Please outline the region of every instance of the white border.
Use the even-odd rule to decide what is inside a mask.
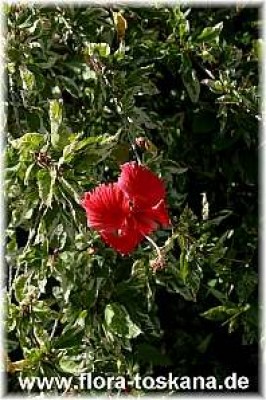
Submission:
[[[266,56],[266,48],[265,44],[266,38],[266,6],[264,2],[261,10],[262,22],[263,20],[261,33],[263,40],[262,57],[260,67],[261,91],[260,89],[261,99],[261,110],[262,118],[260,135],[259,158],[259,181],[260,185],[259,198],[259,274],[260,283],[259,288],[259,298],[262,308],[260,312],[261,340],[260,346],[260,371],[261,391],[264,398],[266,395],[266,321],[265,311],[266,301],[266,276],[265,272],[266,258],[266,249],[264,245],[266,235],[266,183],[265,181],[266,177],[266,147],[265,114],[265,106],[266,74],[266,66],[265,62]]]
[[[259,198],[259,216],[260,220],[259,229],[259,271],[260,318],[261,335],[260,354],[260,379],[261,385],[259,395],[234,394],[204,393],[192,393],[190,394],[178,393],[170,398],[176,398],[189,399],[195,397],[205,398],[211,396],[233,398],[237,396],[248,398],[266,397],[266,318],[265,314],[266,296],[266,283],[265,264],[266,258],[265,254],[266,246],[264,248],[266,229],[266,205],[265,201],[266,197],[266,148],[265,115],[266,65],[266,2],[258,0],[251,0],[247,1],[243,0],[201,0],[188,0],[179,2],[174,0],[156,0],[152,1],[138,0],[115,0],[111,1],[101,0],[92,1],[88,0],[67,1],[63,0],[52,1],[34,0],[25,1],[7,0],[4,4],[15,4],[19,3],[28,4],[29,7],[41,5],[56,6],[63,6],[64,4],[80,6],[88,5],[109,7],[118,5],[122,7],[171,7],[175,5],[180,4],[190,7],[227,7],[239,5],[254,7],[260,7],[261,11],[262,23],[263,53],[260,68],[261,88],[260,92],[262,97],[261,108],[263,119],[261,124],[259,158],[259,175],[260,179]],[[0,6],[0,80],[1,84],[0,97],[1,104],[0,113],[0,124],[1,128],[0,147],[0,184],[1,188],[0,197],[0,224],[1,234],[0,254],[2,265],[0,269],[1,294],[0,303],[0,321],[4,321],[3,300],[4,272],[4,243],[5,211],[3,194],[4,162],[3,152],[5,145],[5,131],[4,127],[5,121],[5,81],[4,66],[5,62],[4,57],[5,21],[3,13],[3,4],[1,1]],[[4,372],[4,354],[2,345],[0,348],[1,371],[0,376],[0,397],[5,395],[6,382]],[[160,395],[145,395],[144,398],[169,398],[168,394]],[[4,333],[3,324],[0,324],[0,336],[3,344],[4,342]],[[58,399],[62,398],[62,396],[39,395],[36,397],[46,397]],[[14,398],[22,398],[21,394],[17,396],[11,395],[5,396],[11,399]],[[115,396],[111,397],[105,396],[97,396],[97,398],[118,398]],[[96,398],[91,396],[84,396],[90,399]],[[134,398],[134,396],[128,396],[124,398]]]
[[[4,321],[5,316],[4,315],[3,296],[4,284],[4,272],[5,268],[4,257],[5,245],[4,241],[5,233],[4,229],[5,227],[5,210],[3,193],[4,179],[4,167],[5,169],[4,160],[5,134],[5,130],[4,126],[5,122],[5,76],[4,67],[5,63],[4,56],[5,22],[2,9],[3,7],[1,3],[0,8],[0,106],[0,128],[1,126],[0,137],[0,229],[1,235],[0,250],[0,336],[1,340],[0,355],[0,369],[1,373],[0,384],[0,395],[3,395],[6,385],[5,376],[3,371],[5,371],[5,367],[4,363],[5,359],[4,348],[4,327],[1,322]]]
[[[179,4],[190,7],[196,6],[207,7],[235,6],[238,5],[248,6],[252,7],[259,6],[263,4],[263,0],[184,0],[180,1],[174,0],[66,0],[58,0],[54,1],[50,0],[42,1],[44,0],[23,0],[19,1],[15,0],[8,0],[4,2],[7,4],[15,4],[17,3],[28,4],[29,6],[44,5],[61,6],[65,4],[78,5],[88,5],[109,7],[117,5],[122,8],[123,6],[130,7],[172,7]]]

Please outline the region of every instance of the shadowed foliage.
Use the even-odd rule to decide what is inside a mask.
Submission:
[[[6,349],[9,392],[21,392],[18,377],[47,376],[72,376],[75,383],[81,371],[133,377],[137,373],[154,377],[172,372],[175,376],[214,375],[220,382],[233,372],[250,379],[249,391],[258,391],[258,127],[260,121],[258,83],[261,45],[259,9],[239,6],[219,8],[154,7],[146,8],[48,7],[5,4],[6,26],[7,124],[5,190],[7,209],[6,240],[6,286],[7,332]],[[87,227],[86,215],[80,204],[81,196],[101,183],[116,182],[122,163],[139,160],[164,181],[172,226],[152,233],[152,239],[160,249],[164,261],[159,265],[156,250],[148,240],[143,241],[132,254],[123,257],[103,243],[98,233]],[[52,386],[49,392],[54,394],[64,391]],[[136,395],[143,391],[127,389]],[[92,390],[74,390],[94,394]]]

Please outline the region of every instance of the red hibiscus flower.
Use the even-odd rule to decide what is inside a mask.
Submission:
[[[121,189],[131,200],[136,210],[140,210],[161,224],[167,226],[171,223],[166,209],[165,202],[166,191],[162,180],[146,167],[135,162],[129,162],[121,165],[121,173],[117,183]]]
[[[158,228],[158,223],[168,227],[170,222],[165,203],[165,189],[162,181],[154,174],[149,169],[134,162],[123,164],[122,171],[117,183],[109,184],[103,184],[99,186],[91,192],[86,192],[82,200],[81,204],[86,211],[88,226],[98,231],[105,242],[122,254],[127,254],[133,251],[136,246],[148,235],[153,231]]]

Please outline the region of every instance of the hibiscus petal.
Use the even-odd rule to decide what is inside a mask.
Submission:
[[[101,234],[103,240],[110,246],[120,253],[124,255],[131,253],[137,246],[144,237],[136,230],[129,230],[125,232],[112,232],[102,231]]]
[[[155,206],[160,200],[164,198],[166,193],[164,185],[161,179],[146,167],[135,162],[129,162],[121,165],[121,173],[118,179],[117,185],[126,193],[129,199],[133,200],[135,205],[139,207],[151,207]]]
[[[130,162],[123,165],[121,173],[117,183],[107,184],[102,184],[90,192],[85,193],[81,201],[81,205],[86,211],[88,226],[95,229],[100,232],[102,239],[109,245],[122,254],[126,254],[131,253],[142,240],[151,233],[158,228],[158,224],[166,226],[171,225],[165,202],[165,190],[163,182],[152,172],[147,168],[134,162]]]
[[[88,226],[99,231],[104,230],[111,231],[120,229],[129,211],[129,203],[124,194],[116,184],[102,184],[96,188],[91,192],[86,192],[81,201],[81,205],[86,211]]]
[[[142,234],[142,235],[147,236],[155,230],[157,229],[158,225],[152,211],[152,209],[148,210],[145,210],[141,212],[134,212],[133,215],[135,227],[136,230]]]
[[[171,222],[166,205],[164,200],[161,200],[157,205],[152,208],[152,213],[154,220],[161,224],[161,225],[166,227],[171,225]]]

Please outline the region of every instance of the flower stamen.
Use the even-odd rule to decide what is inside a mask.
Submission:
[[[160,249],[156,243],[155,243],[151,237],[144,235],[144,236],[152,245],[155,249],[158,255],[158,257],[162,257],[162,254]]]
[[[166,262],[165,257],[163,253],[156,243],[149,236],[145,236],[145,237],[152,245],[155,249],[157,254],[157,257],[154,259],[150,260],[150,265],[155,272],[159,269],[162,269],[165,265]]]

